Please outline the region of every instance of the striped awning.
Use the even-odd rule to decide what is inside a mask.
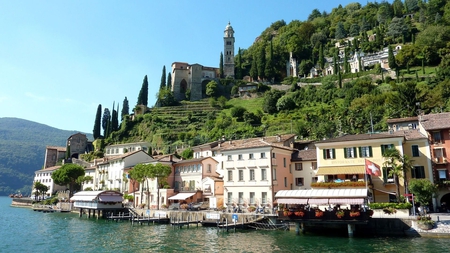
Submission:
[[[179,193],[176,195],[172,196],[167,199],[169,200],[184,200],[196,194],[194,193]]]
[[[334,166],[324,167],[320,167],[317,172],[316,175],[333,175],[352,174],[365,174],[365,166],[363,165],[359,165],[357,166]]]
[[[328,199],[309,199],[308,202],[308,204],[317,205],[323,205],[328,204]]]
[[[276,199],[277,203],[282,204],[307,204],[307,200],[309,199]]]
[[[364,204],[364,199],[362,198],[330,198],[329,200],[329,204],[344,204],[359,205]]]

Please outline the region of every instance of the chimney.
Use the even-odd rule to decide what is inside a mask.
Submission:
[[[173,155],[171,155],[173,154],[169,155],[169,161],[172,162],[173,160]]]

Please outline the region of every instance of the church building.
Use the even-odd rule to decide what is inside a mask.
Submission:
[[[172,81],[171,86],[175,99],[179,101],[187,99],[186,94],[190,90],[190,101],[197,101],[206,98],[206,85],[212,80],[220,79],[220,68],[204,66],[196,63],[195,64],[191,64],[183,62],[174,62],[172,65]],[[224,77],[228,77],[235,78],[234,50],[234,43],[235,45],[234,31],[232,27],[229,22],[224,31],[224,60],[223,67]]]

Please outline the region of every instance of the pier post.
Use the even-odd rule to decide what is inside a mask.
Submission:
[[[88,209],[88,218],[91,218],[91,209]]]
[[[353,237],[355,229],[355,225],[353,224],[349,224],[347,225],[348,229],[348,233],[349,237]]]
[[[79,217],[83,217],[82,216],[83,209],[81,208],[80,208]]]
[[[301,226],[301,232],[304,234],[306,231],[306,229],[304,224],[302,221]]]
[[[299,235],[300,233],[300,224],[301,223],[297,222],[295,224],[295,231],[296,235]]]
[[[226,218],[225,222],[226,220],[226,231],[228,232],[229,231],[228,228],[228,218]]]

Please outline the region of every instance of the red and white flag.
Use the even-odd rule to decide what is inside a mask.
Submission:
[[[366,159],[365,162],[365,166],[366,172],[368,175],[381,176],[381,173],[380,166],[374,163],[369,160]]]

